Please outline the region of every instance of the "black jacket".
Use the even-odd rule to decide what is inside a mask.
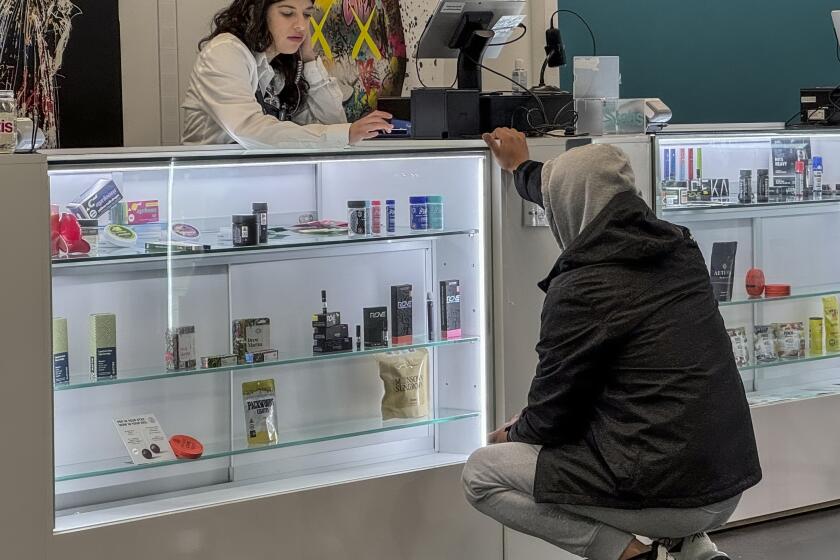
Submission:
[[[535,497],[538,502],[591,505],[626,509],[703,507],[736,496],[760,481],[761,473],[749,408],[725,327],[717,306],[701,252],[687,230],[661,220],[633,192],[618,195],[560,257],[547,279],[539,285],[546,293],[539,345],[539,364],[522,417],[509,431],[510,441],[544,445],[537,463]],[[541,166],[530,161],[517,171],[517,188],[526,199],[542,204],[539,186]]]

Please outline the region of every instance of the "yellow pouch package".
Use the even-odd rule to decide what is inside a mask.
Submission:
[[[384,384],[385,393],[382,399],[381,409],[383,420],[413,418],[420,418],[428,415],[428,359],[429,355],[426,349],[395,353],[378,357],[380,376]]]
[[[259,445],[272,444],[278,442],[277,431],[275,389],[274,379],[242,383],[242,391],[244,404],[246,432],[249,445]]]
[[[825,331],[825,347],[828,352],[836,352],[840,351],[840,307],[838,307],[838,301],[836,296],[823,297],[823,304],[825,319],[824,329]]]

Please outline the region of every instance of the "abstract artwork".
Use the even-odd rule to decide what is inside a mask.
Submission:
[[[71,0],[0,0],[0,88],[15,90],[19,116],[35,117],[46,135],[48,148],[58,146],[60,137],[58,122],[59,107],[58,92],[58,77],[62,66],[64,54],[69,42],[73,18],[81,12]]]
[[[331,74],[336,77],[341,86],[348,118],[352,120],[357,119],[376,105],[378,98],[384,96],[398,96],[402,94],[407,62],[407,49],[399,0],[314,0],[319,13],[313,19],[313,45],[322,56]]]
[[[47,148],[121,146],[123,137],[118,0],[0,0],[0,88],[15,91],[19,116],[32,117],[45,132]]]

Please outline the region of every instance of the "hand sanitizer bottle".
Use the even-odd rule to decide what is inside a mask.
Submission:
[[[513,81],[520,85],[518,86],[514,86],[512,91],[521,92],[525,92],[528,88],[528,76],[527,71],[524,66],[524,60],[520,58],[515,60],[515,65],[512,76]]]

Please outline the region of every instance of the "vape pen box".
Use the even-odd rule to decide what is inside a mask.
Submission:
[[[331,327],[313,327],[313,336],[314,340],[326,340],[343,339],[349,337],[349,328],[347,324],[341,324]]]
[[[279,351],[272,349],[267,350],[261,350],[247,353],[245,357],[245,363],[247,364],[262,363],[279,360]]]
[[[223,355],[204,357],[201,358],[201,367],[205,369],[212,368],[219,368],[229,366],[234,366],[238,364],[238,359],[236,355],[230,354],[232,355]]]
[[[340,312],[331,312],[324,314],[315,314],[312,318],[312,326],[318,328],[325,328],[337,326],[341,323],[341,316]]]
[[[197,364],[195,346],[195,326],[189,326],[170,329],[166,330],[166,349],[165,358],[168,371],[175,371],[195,368]]]
[[[237,356],[239,364],[245,364],[246,354],[270,349],[270,318],[257,318],[255,319],[242,319],[233,321],[233,353]]]
[[[138,201],[120,202],[113,207],[110,212],[110,219],[112,223],[131,226],[159,222],[160,217],[159,204],[159,200],[147,200],[143,201]]]
[[[123,197],[113,180],[101,179],[90,188],[66,206],[78,219],[98,219],[121,201]]]
[[[69,361],[67,320],[63,318],[54,318],[52,332],[53,349],[54,371],[54,383],[57,385],[69,383]]]
[[[366,349],[383,348],[388,347],[388,311],[387,307],[377,307],[373,308],[366,308],[363,310],[364,322],[364,345]]]
[[[115,314],[95,314],[90,316],[89,321],[90,374],[92,382],[115,379],[117,375],[116,318]]]
[[[353,350],[353,342],[352,338],[344,338],[346,339],[327,340],[315,341],[313,348],[313,353],[319,354],[351,351]]]
[[[713,289],[716,300],[720,302],[726,302],[731,301],[733,291],[734,279],[734,270],[736,258],[737,246],[737,242],[721,242],[713,244],[710,275]]]
[[[445,340],[448,339],[456,339],[462,337],[461,316],[461,294],[460,283],[458,280],[440,281],[441,321],[441,338]]]
[[[391,286],[391,314],[393,323],[392,326],[392,344],[397,345],[413,344],[413,312],[412,285],[407,285]]]

